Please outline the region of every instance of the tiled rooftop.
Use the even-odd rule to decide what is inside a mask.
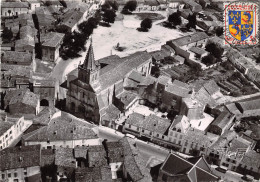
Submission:
[[[124,139],[119,140],[119,141],[122,145],[124,149],[124,164],[126,171],[134,182],[136,182],[144,178],[144,174],[142,170],[141,172],[141,166],[139,162],[143,162],[141,160],[138,162],[135,157],[136,154],[134,152],[136,151],[133,151],[131,145],[126,137],[122,138]]]
[[[126,123],[132,125],[136,126],[137,127],[141,127],[143,123],[141,122],[144,120],[145,116],[141,114],[137,113],[134,113],[130,114],[126,120]]]
[[[219,136],[214,134],[209,134],[209,132],[206,136],[204,131],[201,131],[196,129],[190,128],[186,133],[185,137],[184,135],[184,140],[188,140],[190,142],[197,143],[202,146],[206,147],[210,147],[214,142],[216,142]]]
[[[18,91],[14,92],[9,92],[8,90],[7,95],[9,95],[5,99],[7,105],[19,103],[23,103],[27,105],[34,106],[32,107],[37,107],[37,106],[39,99],[39,95],[37,95],[32,92],[31,93],[29,89],[19,89]],[[9,98],[10,98],[10,101],[8,102],[9,99],[6,99]]]
[[[2,62],[17,62],[17,64],[22,63],[26,63],[31,64],[31,63],[33,59],[32,54],[30,53],[21,52],[13,51],[2,51],[1,56]]]
[[[113,163],[122,162],[124,161],[124,149],[121,143],[119,142],[107,142],[106,144],[108,152],[108,157],[109,163]]]
[[[67,167],[76,168],[77,166],[76,160],[73,155],[73,149],[71,148],[58,148],[57,150],[56,148],[55,155],[55,165],[63,167]]]
[[[204,87],[200,87],[202,88],[195,94],[196,99],[200,102],[205,105],[207,105],[211,108],[213,108],[217,106],[217,104],[215,100],[211,97]]]
[[[11,122],[0,121],[0,136],[1,136],[7,131],[15,124]]]
[[[231,119],[234,115],[227,111],[223,111],[211,124],[212,125],[218,126],[219,128],[223,129],[227,126],[226,125],[230,124],[228,123],[233,121]]]
[[[181,86],[176,85],[173,83],[174,84],[169,84],[165,87],[165,91],[166,91],[173,94],[177,96],[183,97],[186,98],[184,97],[189,97],[189,95],[190,89],[187,89]]]
[[[41,156],[40,145],[29,145],[31,146],[27,146],[17,147],[7,148],[1,151],[0,152],[0,159],[1,163],[0,168],[1,171],[12,169],[24,168],[36,166],[40,166],[40,161]]]
[[[106,152],[103,145],[95,145],[93,146],[89,146],[88,149],[88,159],[89,167],[99,167],[103,166],[107,164],[107,161],[105,157],[106,157]]]
[[[83,121],[76,118],[74,119],[69,117],[63,116],[61,116],[56,118],[52,119],[48,126],[43,127],[38,130],[37,131],[37,132],[30,135],[25,138],[24,137],[25,141],[45,141],[50,140],[48,141],[66,140],[87,139],[94,139],[98,138],[92,129],[92,128],[89,123]]]
[[[250,151],[246,152],[242,159],[241,163],[247,166],[253,166],[257,168],[259,168],[260,166],[260,154],[252,150],[248,150]]]
[[[28,2],[1,2],[1,8],[25,8],[29,9],[29,6]]]
[[[65,36],[65,34],[54,32],[50,32],[46,34],[45,33],[42,37],[41,35],[42,46],[51,47],[55,47],[62,41],[64,36]]]
[[[198,32],[190,35],[184,36],[183,37],[172,40],[171,41],[171,42],[177,44],[175,45],[182,46],[187,45],[192,43],[195,42],[209,38],[208,37],[208,35],[204,32]]]
[[[260,108],[260,99],[255,99],[257,100],[253,100],[241,102],[236,103],[242,108],[242,112],[244,112],[252,110],[259,110]]]
[[[196,53],[194,54],[202,55],[208,52],[203,49],[198,47],[194,47],[194,46],[190,48],[189,51]]]

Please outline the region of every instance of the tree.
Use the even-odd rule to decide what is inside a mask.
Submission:
[[[109,3],[107,2],[109,1],[104,1],[106,2],[102,5],[101,6],[101,10],[104,11],[110,9],[111,9],[111,7]]]
[[[194,15],[189,15],[187,19],[188,19],[188,24],[186,25],[187,29],[193,28],[196,29],[197,20],[196,19],[196,14],[192,14]]]
[[[151,71],[151,75],[154,75],[157,79],[160,75],[160,70],[158,66],[152,66]]]
[[[10,17],[11,11],[11,10],[8,10],[9,15]]]
[[[102,18],[101,13],[101,11],[99,10],[97,10],[94,15],[93,17],[95,18],[97,22],[100,22]]]
[[[132,1],[128,1],[125,5],[122,11],[123,14],[127,14],[130,13],[131,15],[131,12],[136,10],[137,5],[137,1],[133,0]]]
[[[114,23],[116,15],[114,11],[112,10],[105,10],[103,14],[102,15],[102,20],[107,23],[109,24],[110,23]]]
[[[180,25],[182,22],[181,17],[179,12],[174,12],[176,13],[171,13],[173,14],[169,15],[168,20],[172,25],[177,26],[175,25]]]
[[[141,22],[140,27],[141,25],[141,30],[145,31],[146,33],[152,26],[152,20],[148,18],[146,18]]]
[[[110,6],[116,11],[118,10],[118,6],[119,6],[116,0],[112,0],[114,1],[110,0],[108,1],[107,1]]]
[[[256,63],[260,63],[260,53],[256,58]]]
[[[204,56],[201,60],[201,62],[208,66],[213,64],[216,63],[216,59],[213,55],[209,54],[210,55]]]
[[[81,33],[88,37],[93,33],[93,29],[97,28],[97,25],[98,23],[96,19],[92,17],[91,17],[86,21],[85,21],[78,25],[78,28]]]
[[[216,58],[220,59],[223,54],[224,50],[224,49],[219,46],[218,44],[214,43],[208,43],[205,47],[206,49],[205,50],[209,52]]]
[[[216,31],[216,35],[219,36],[223,35],[224,32],[223,27],[217,27],[215,31]]]
[[[5,41],[10,42],[12,40],[13,36],[13,34],[11,30],[6,27],[5,27],[2,33],[2,37]]]
[[[60,1],[60,2],[64,8],[67,8],[67,5],[65,1],[63,0]]]

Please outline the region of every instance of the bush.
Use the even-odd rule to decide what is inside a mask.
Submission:
[[[141,23],[140,25],[142,30],[147,31],[152,27],[152,20],[148,18],[145,18]]]
[[[188,24],[186,26],[187,29],[193,28],[196,29],[197,22],[196,15],[197,14],[192,14],[194,15],[189,15],[187,19],[188,19]]]
[[[182,22],[181,17],[179,12],[174,12],[176,13],[172,13],[170,16],[169,14],[168,21],[169,22],[173,25],[176,26],[177,25],[181,25]]]
[[[224,31],[223,27],[217,27],[215,31],[217,36],[219,36],[223,35]]]
[[[213,55],[209,54],[210,55],[204,56],[201,60],[201,62],[208,66],[216,63],[216,59]]]
[[[135,0],[131,1],[128,1],[125,5],[121,13],[124,14],[129,14],[130,13],[131,15],[131,12],[136,10],[137,5],[137,1],[133,1]]]
[[[112,10],[105,10],[103,14],[102,15],[102,20],[107,23],[109,24],[110,23],[114,23],[116,15],[114,11]]]
[[[213,43],[209,43],[205,46],[205,50],[211,53],[214,57],[219,59],[220,58],[222,57],[224,51],[225,50],[218,45],[218,44]]]

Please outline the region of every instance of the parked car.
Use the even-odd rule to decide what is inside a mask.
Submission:
[[[216,170],[222,173],[226,173],[228,169],[226,169],[228,168],[224,166],[220,166],[216,168]]]
[[[254,181],[254,177],[250,175],[244,175],[244,176],[240,178],[246,181]]]

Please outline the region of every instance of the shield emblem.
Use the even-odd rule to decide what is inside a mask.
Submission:
[[[229,32],[231,35],[233,37],[238,40],[243,41],[247,39],[253,32],[254,25],[253,24],[254,20],[253,11],[229,11],[229,15],[228,13],[229,18],[228,23],[229,21]]]

